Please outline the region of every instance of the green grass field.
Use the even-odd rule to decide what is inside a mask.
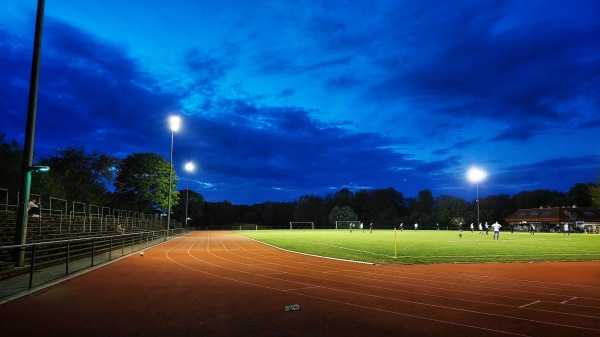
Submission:
[[[412,231],[374,230],[371,235],[367,229],[364,233],[357,229],[351,233],[347,230],[248,230],[234,232],[236,233],[280,248],[304,253],[337,258],[381,264],[420,264],[443,263],[501,262],[577,261],[600,260],[600,235],[586,234],[573,234],[569,236],[553,233],[539,233],[533,234],[517,232],[501,232],[499,240],[493,240],[492,231],[487,235],[480,235],[476,232],[465,231],[460,239],[457,231]]]

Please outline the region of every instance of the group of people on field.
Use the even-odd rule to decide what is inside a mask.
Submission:
[[[355,227],[355,226],[354,222],[353,222],[349,224],[349,229],[351,234],[352,232]],[[360,232],[364,232],[364,226],[362,222],[359,223],[359,229],[362,231]],[[372,233],[373,227],[373,223],[370,223],[369,229],[370,233]]]
[[[478,228],[480,236],[484,233],[483,229],[485,225],[485,234],[488,235],[489,229],[491,227],[493,231],[493,240],[499,240],[500,228],[503,226],[497,221],[490,226],[489,226],[487,222],[483,225],[479,223]],[[570,227],[568,223],[563,225],[563,234],[569,236],[570,234]],[[462,238],[463,227],[461,222],[459,225],[459,237]],[[535,234],[535,225],[531,224],[530,227],[530,234],[533,235]],[[355,223],[350,223],[349,228],[351,234],[355,227]],[[364,227],[362,222],[360,222],[359,225],[361,232],[364,232]],[[474,233],[474,223],[471,223],[470,228],[471,233]],[[418,232],[418,223],[414,223],[414,230]],[[373,229],[373,223],[371,223],[369,229],[371,234]],[[401,231],[403,231],[403,223],[401,223],[398,228]],[[511,233],[515,232],[514,231],[514,226],[515,225],[511,224]],[[439,224],[440,223],[436,224],[436,228],[439,232]]]

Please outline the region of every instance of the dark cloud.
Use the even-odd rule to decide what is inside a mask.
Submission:
[[[472,187],[464,175],[470,164],[489,165],[490,177],[480,186],[482,195],[537,188],[566,190],[576,182],[588,182],[597,176],[598,156],[594,149],[600,102],[600,27],[596,2],[567,2],[447,1],[387,2],[326,1],[308,5],[299,3],[278,11],[288,19],[285,23],[260,21],[247,14],[229,27],[222,12],[217,25],[232,34],[212,44],[197,36],[174,57],[176,70],[152,73],[146,59],[140,59],[124,37],[123,45],[100,37],[100,31],[88,31],[50,16],[45,25],[37,121],[36,153],[43,155],[68,145],[84,145],[87,149],[123,156],[136,152],[154,152],[167,157],[171,138],[166,119],[175,112],[183,117],[183,127],[174,136],[174,163],[181,176],[184,162],[194,160],[198,166],[190,186],[211,201],[228,200],[237,203],[292,200],[304,194],[324,194],[343,188],[395,188],[410,197],[426,188],[436,193],[471,197]],[[22,139],[28,91],[32,42],[0,24],[1,124],[10,139]],[[591,142],[586,151],[569,152],[567,148],[581,148],[581,142]],[[259,18],[274,18],[273,13],[260,13]],[[250,5],[243,13],[252,13]]]
[[[506,171],[500,172],[496,172],[492,175],[488,177],[488,181],[485,183],[490,189],[495,190],[500,186],[506,194],[514,194],[523,191],[541,189],[549,189],[559,191],[568,191],[573,185],[570,180],[565,179],[564,175],[567,174],[577,182],[584,183],[593,183],[594,181],[589,179],[589,171],[592,170],[598,172],[598,168],[597,164],[600,158],[597,154],[592,156],[578,157],[561,157],[524,164],[518,164],[507,167]],[[549,188],[550,184],[554,187]]]
[[[36,147],[43,153],[74,144],[85,145],[91,149],[98,149],[113,153],[124,153],[149,141],[149,130],[156,130],[157,118],[163,119],[165,112],[176,106],[176,97],[159,92],[156,83],[136,65],[134,61],[127,57],[121,48],[99,40],[93,36],[79,31],[68,25],[48,18],[45,25],[40,72],[39,97],[38,102]],[[5,91],[16,106],[3,108],[8,116],[13,116],[24,123],[24,113],[26,109],[28,90],[21,85],[9,85]],[[9,73],[6,78],[13,83],[21,82],[25,72],[30,71],[30,64],[20,61],[16,71]],[[9,62],[31,59],[31,50],[4,48],[11,57]]]
[[[595,101],[597,96],[600,47],[599,41],[600,27],[595,21],[580,22],[575,16],[557,25],[550,25],[540,17],[530,17],[500,32],[496,32],[507,18],[507,5],[490,7],[489,3],[458,12],[447,9],[449,14],[434,27],[416,32],[421,36],[412,39],[432,45],[426,49],[427,54],[422,54],[423,49],[416,49],[420,53],[409,54],[407,62],[402,64],[389,63],[391,77],[373,86],[369,98],[396,100],[403,97],[420,97],[418,108],[428,109],[427,102],[445,102],[445,105],[435,107],[435,113],[445,113],[457,117],[467,117],[471,116],[508,119],[552,120],[559,121],[566,115],[556,108],[575,99]],[[410,40],[399,40],[398,43],[408,44],[412,48]],[[389,55],[390,58],[401,58],[401,55]],[[430,16],[438,12],[432,11]]]

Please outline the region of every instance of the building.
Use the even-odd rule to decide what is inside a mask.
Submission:
[[[563,231],[564,224],[569,224],[572,231],[586,233],[597,233],[600,228],[600,208],[582,207],[571,206],[573,207],[543,207],[527,209],[519,209],[504,220],[518,231],[528,231],[531,225],[535,225],[536,231],[549,232]]]

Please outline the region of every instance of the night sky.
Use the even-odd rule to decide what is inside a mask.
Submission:
[[[174,166],[181,180],[178,189],[184,189],[188,177],[183,165],[192,160],[198,168],[188,176],[190,189],[202,194],[207,201],[229,201],[238,205],[273,201],[293,201],[306,194],[324,195],[347,188],[351,190],[393,188],[412,198],[421,190],[430,189],[434,196],[448,195],[475,200],[476,184],[467,179],[467,170],[474,165],[488,172],[487,178],[479,183],[479,195],[514,194],[525,190],[546,189],[567,192],[576,183],[598,182],[600,162],[600,0],[474,1],[421,0],[417,1],[349,1],[147,0],[84,1],[46,0],[34,152],[39,159],[71,145],[123,158],[131,153],[154,152],[169,159],[171,133],[167,119],[172,115],[182,116],[182,128],[174,134]],[[36,0],[7,0],[0,3],[0,133],[23,144],[25,131],[36,9]]]

